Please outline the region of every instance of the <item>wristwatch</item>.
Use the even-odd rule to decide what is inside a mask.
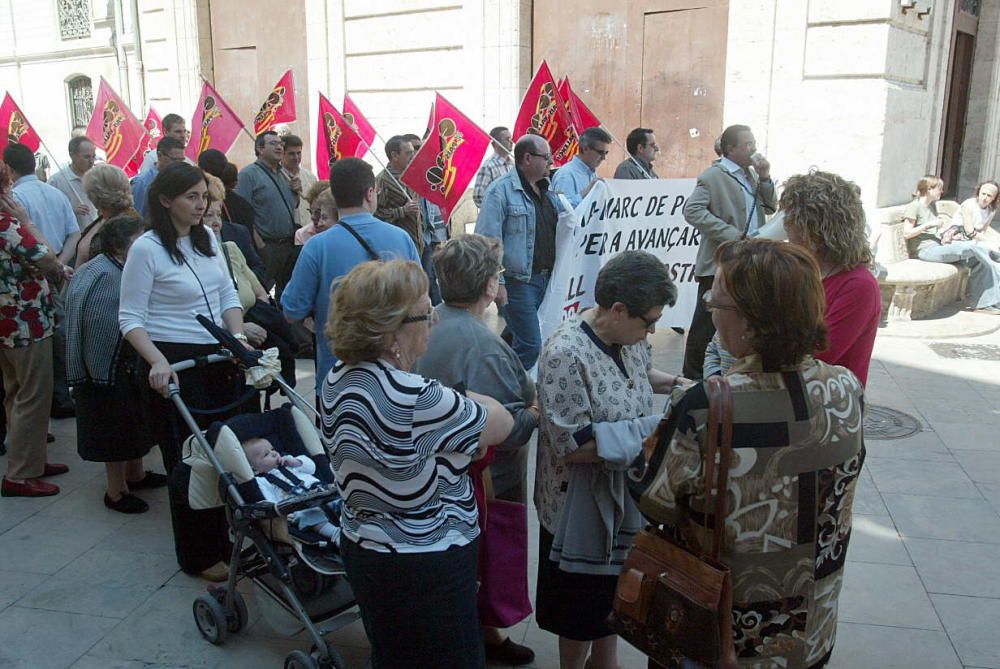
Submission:
[[[238,333],[232,333],[234,334],[232,336],[236,339],[245,343],[248,343],[248,339],[246,335],[244,333],[240,332]]]

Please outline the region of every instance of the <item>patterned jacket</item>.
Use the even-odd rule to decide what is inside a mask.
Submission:
[[[749,669],[819,669],[827,664],[835,641],[838,601],[851,528],[854,493],[865,455],[863,440],[863,390],[856,377],[844,367],[831,366],[808,357],[797,367],[774,373],[762,372],[759,355],[739,359],[727,376],[733,391],[733,451],[728,484],[728,510],[721,559],[732,569],[734,590],[733,629],[740,666]],[[640,509],[698,551],[710,544],[712,523],[706,508],[703,461],[708,405],[703,384],[675,393],[675,407],[657,434],[660,445],[669,438],[669,447],[660,461],[655,455],[643,479],[653,492],[653,504],[641,503]]]
[[[51,336],[54,325],[49,283],[39,271],[29,265],[47,256],[50,250],[17,222],[10,214],[0,213],[0,348],[13,348],[24,347]]]
[[[417,203],[419,199],[413,190],[405,186],[401,187],[397,182],[399,175],[395,175],[396,179],[386,168],[376,178],[376,186],[378,202],[375,217],[403,229],[411,236],[418,251],[418,255],[422,253],[424,245],[423,224],[421,214],[409,215],[403,212],[403,208],[409,199]]]

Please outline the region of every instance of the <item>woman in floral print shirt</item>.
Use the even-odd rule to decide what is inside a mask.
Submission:
[[[8,191],[10,176],[6,166],[0,166],[0,371],[3,377],[8,428],[7,438],[8,456],[6,473],[0,485],[1,496],[44,496],[58,494],[59,487],[40,479],[68,471],[66,466],[46,462],[46,438],[52,390],[52,336],[53,321],[49,282],[44,273],[65,277],[68,271],[45,244],[42,236],[31,222],[24,207],[15,201]]]

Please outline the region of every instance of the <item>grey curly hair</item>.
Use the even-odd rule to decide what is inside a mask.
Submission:
[[[87,196],[98,210],[110,217],[125,211],[134,205],[130,184],[128,178],[122,169],[106,163],[100,163],[91,168],[84,176],[82,180],[83,188]]]

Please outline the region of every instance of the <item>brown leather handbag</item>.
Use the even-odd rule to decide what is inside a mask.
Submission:
[[[724,533],[729,465],[732,447],[732,399],[729,384],[721,377],[712,377],[704,382],[710,405],[705,464],[706,507],[714,509],[712,538],[708,553],[697,554],[675,542],[666,533],[649,526],[638,535],[618,580],[611,622],[617,633],[656,662],[666,667],[674,667],[686,659],[714,669],[731,669],[737,667],[732,631],[732,580],[729,568],[718,560]],[[661,440],[659,447],[669,448],[669,439],[665,445]]]

